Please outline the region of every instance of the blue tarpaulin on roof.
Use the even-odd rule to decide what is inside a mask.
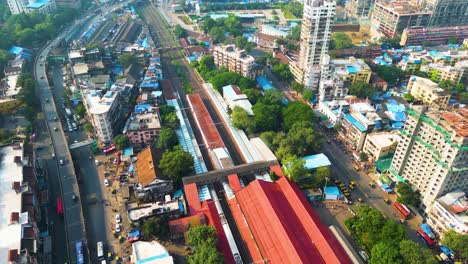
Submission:
[[[275,89],[270,81],[269,81],[263,76],[258,76],[256,79],[257,82],[261,87],[263,91],[266,91],[271,89]]]
[[[331,163],[326,155],[322,153],[319,154],[311,155],[301,158],[305,161],[304,167],[309,170],[310,170],[325,166],[329,166],[332,164]]]
[[[451,250],[444,246],[440,246],[441,251],[447,255],[453,255],[454,253],[455,252]]]
[[[393,127],[391,128],[398,129],[404,127],[404,123],[402,122],[396,122],[391,125]]]

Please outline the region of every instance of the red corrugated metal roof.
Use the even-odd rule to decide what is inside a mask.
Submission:
[[[200,96],[197,92],[196,94],[188,94],[187,98],[196,122],[199,129],[202,135],[204,142],[208,149],[212,149],[221,148],[225,147],[221,137],[213,121]]]
[[[284,177],[284,175],[281,169],[280,165],[272,165],[274,166],[270,166],[270,171],[273,171],[276,175],[280,177]]]
[[[280,186],[291,207],[298,216],[302,224],[306,227],[305,229],[312,240],[315,246],[323,257],[325,258],[326,263],[352,263],[347,254],[333,234],[331,232],[328,227],[324,225],[296,184],[289,181],[284,177],[276,181]]]
[[[228,178],[229,184],[231,188],[234,192],[241,190],[241,185],[239,180],[237,174],[232,174],[228,176]]]
[[[269,263],[351,263],[344,251],[330,232],[318,219],[307,202],[290,184],[284,176],[275,183],[256,180],[235,194],[242,214],[237,212],[233,214],[237,223],[246,223],[241,229],[248,227],[264,259],[268,259]],[[245,229],[241,234],[245,241],[249,240]],[[233,211],[236,211],[235,205],[231,205]],[[255,251],[252,255],[260,256]],[[253,259],[254,262],[262,259]],[[247,247],[251,249],[253,245]]]
[[[171,83],[169,80],[160,80],[161,84],[165,98],[167,99],[165,100],[172,100],[176,99]]]
[[[184,185],[185,194],[189,208],[191,215],[193,215],[201,209],[201,204],[199,199],[197,186],[195,182],[190,184]]]

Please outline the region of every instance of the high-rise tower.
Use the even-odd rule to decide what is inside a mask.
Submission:
[[[304,6],[303,19],[302,19],[300,55],[299,60],[296,64],[292,66],[292,71],[297,82],[304,84],[306,88],[313,89],[317,89],[320,78],[320,66],[323,55],[328,54],[328,50],[335,13],[336,5],[335,1],[319,0],[304,0]]]

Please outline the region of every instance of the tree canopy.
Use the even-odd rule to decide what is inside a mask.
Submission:
[[[127,68],[128,67],[132,64],[136,63],[137,62],[137,58],[135,55],[128,53],[124,53],[126,54],[123,54],[118,57],[118,61],[120,65],[122,65],[123,68]]]
[[[145,238],[148,239],[152,239],[156,238],[161,239],[166,238],[169,232],[168,233],[169,230],[167,222],[159,220],[161,219],[159,218],[151,218],[153,219],[149,219],[145,220],[142,226],[142,232]]]
[[[174,28],[174,34],[175,34],[177,38],[183,38],[187,36],[185,29],[183,29],[178,23]]]
[[[83,117],[84,117],[85,113],[86,115],[86,110],[84,106],[85,105],[80,104],[80,105],[76,107],[76,112],[78,116]]]
[[[159,137],[157,141],[157,147],[164,150],[169,150],[173,148],[174,146],[178,144],[178,141],[177,136],[173,128],[162,128],[160,132]]]
[[[303,99],[310,102],[315,96],[314,92],[310,89],[306,89],[302,94]]]
[[[285,170],[285,174],[288,178],[288,179],[297,183],[301,178],[308,177],[311,175],[309,171],[305,168],[305,160],[304,160],[293,155],[284,158],[282,162],[287,169]]]
[[[291,18],[302,18],[303,14],[303,4],[299,3],[301,2],[290,1],[286,4],[281,5],[281,9],[285,15],[286,16],[288,16],[288,14],[293,16],[295,17],[288,17]]]
[[[121,135],[117,135],[112,141],[112,142],[116,147],[117,149],[121,150],[129,146],[129,139],[126,135],[120,134]]]
[[[280,63],[272,66],[272,73],[274,73],[280,80],[285,81],[290,81],[293,79],[293,75],[291,72],[288,64]]]
[[[379,76],[389,84],[395,84],[404,76],[404,72],[400,69],[399,68],[394,66],[389,66],[379,65],[375,67],[375,70]]]
[[[283,109],[283,126],[287,132],[295,123],[299,122],[310,121],[311,123],[314,119],[314,113],[310,106],[305,103],[299,101],[295,101],[290,103]]]
[[[349,89],[349,94],[357,96],[359,98],[368,98],[373,96],[375,92],[375,89],[369,84],[365,82],[359,81],[352,84],[351,85]]]
[[[193,253],[188,259],[189,264],[213,264],[224,263],[224,259],[222,255],[218,252],[216,248],[217,240],[217,235],[215,229],[211,226],[207,226],[204,225],[200,226],[194,226],[189,229],[186,234],[186,240],[187,244],[193,248]]]
[[[254,45],[254,43],[253,42],[249,42],[247,38],[243,36],[237,36],[235,39],[235,43],[238,48],[246,50],[248,53],[251,50]]]
[[[415,207],[419,206],[420,202],[420,194],[417,192],[413,191],[411,187],[407,184],[403,182],[398,182],[396,186],[396,189],[399,196],[397,197],[397,201],[403,204],[415,206]]]
[[[223,42],[226,38],[225,33],[227,32],[234,37],[242,35],[242,26],[239,18],[232,14],[229,14],[228,18],[219,19],[215,20],[209,17],[205,18],[203,22],[200,27],[205,34],[208,33],[212,36],[215,42]]]
[[[301,24],[298,24],[298,25],[290,29],[290,31],[288,35],[287,36],[288,39],[299,41],[300,40],[301,30]]]
[[[255,129],[255,125],[252,117],[250,116],[249,115],[247,111],[241,107],[237,106],[236,105],[232,111],[231,116],[233,123],[234,127],[244,130],[247,134],[249,134],[253,133]]]
[[[267,131],[271,130],[276,131],[280,129],[282,120],[281,119],[281,106],[273,104],[266,104],[262,102],[257,102],[252,108],[254,115],[254,121],[257,131]]]
[[[342,32],[332,33],[330,44],[330,50],[336,50],[345,49],[353,47],[352,41],[350,37],[345,33]]]
[[[189,153],[183,150],[180,146],[176,146],[172,151],[168,151],[163,154],[162,158],[159,163],[159,167],[163,173],[165,175],[169,177],[174,181],[180,181],[181,177],[186,176],[194,172],[193,157]]]
[[[464,234],[464,235],[458,233],[453,230],[449,230],[444,234],[442,242],[446,246],[457,253],[460,257],[464,259],[468,259],[468,235]]]

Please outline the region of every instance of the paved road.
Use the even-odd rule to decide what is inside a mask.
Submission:
[[[55,162],[59,161],[63,162],[63,165],[57,164],[56,168],[57,172],[57,178],[61,191],[64,208],[65,236],[68,243],[67,247],[69,262],[76,263],[76,256],[74,246],[77,241],[84,240],[86,234],[83,216],[80,203],[73,200],[71,195],[75,194],[79,198],[79,189],[75,174],[72,159],[68,147],[67,141],[65,136],[59,119],[55,120],[58,116],[57,111],[51,90],[46,75],[46,67],[44,62],[52,48],[56,46],[65,34],[61,33],[56,39],[52,41],[44,48],[40,52],[34,66],[34,72],[37,82],[37,94],[39,94],[45,121],[50,133],[55,156]],[[76,22],[71,28],[78,26]],[[55,250],[61,250],[59,247]]]
[[[103,189],[103,178],[100,178],[90,146],[84,146],[71,151],[74,163],[76,175],[79,181],[81,196],[83,198],[82,203],[85,219],[89,219],[86,223],[86,228],[88,236],[88,244],[91,255],[91,259],[97,259],[96,252],[96,248],[97,242],[101,241],[108,246],[109,251],[114,251],[111,246],[114,239],[112,235],[109,219],[113,219],[109,209],[105,205],[105,201],[107,200],[106,193]],[[66,125],[65,118],[66,114],[62,107],[62,99],[64,95],[64,87],[61,66],[57,64],[54,68],[53,72],[54,82],[54,94],[56,101],[60,101],[59,114],[64,125]],[[67,133],[69,145],[76,141],[80,142],[89,139],[83,129]],[[88,203],[87,197],[93,196],[94,194],[97,199],[98,203]]]

